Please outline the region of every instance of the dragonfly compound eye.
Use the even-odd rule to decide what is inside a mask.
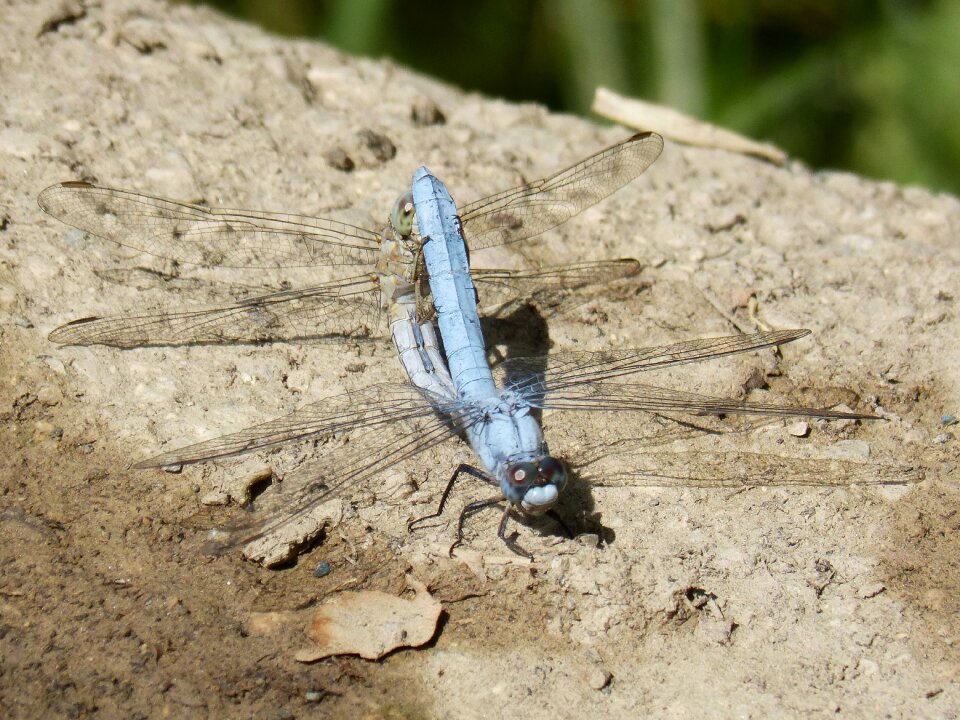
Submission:
[[[391,214],[390,222],[395,231],[404,237],[409,236],[412,232],[415,213],[415,208],[411,193],[404,193],[397,201]]]
[[[562,462],[555,458],[550,456],[546,456],[541,459],[537,471],[537,484],[540,485],[552,484],[561,489],[566,485],[566,470]]]
[[[537,477],[537,468],[533,463],[527,462],[522,462],[511,465],[508,470],[508,477],[512,485],[521,486],[533,483]]]

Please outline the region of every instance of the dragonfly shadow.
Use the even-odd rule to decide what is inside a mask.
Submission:
[[[511,303],[492,315],[481,317],[481,325],[491,365],[495,366],[515,358],[525,358],[520,374],[511,374],[508,369],[502,377],[503,387],[543,375],[548,361],[543,349],[550,346],[548,322],[538,307],[531,303]],[[613,530],[602,525],[599,513],[594,511],[595,504],[590,483],[580,477],[580,473],[568,466],[568,484],[562,495],[556,514],[566,529],[550,521],[536,522],[542,531],[561,537],[595,534],[603,545],[612,543],[615,537]],[[542,426],[542,408],[534,406],[531,411]]]
[[[542,356],[549,342],[549,333],[547,321],[538,308],[529,303],[522,303],[505,309],[492,315],[481,317],[481,326],[488,350],[492,356],[495,364],[514,357],[523,357]]]
[[[568,465],[568,483],[561,497],[557,512],[567,525],[574,536],[587,535],[595,535],[598,539],[598,546],[609,545],[615,541],[615,533],[612,528],[604,526],[601,520],[601,513],[595,511],[595,502],[592,490],[592,484],[581,476],[580,472]]]
[[[541,376],[546,367],[546,360],[543,349],[549,347],[549,331],[546,319],[537,307],[529,303],[515,304],[493,315],[481,317],[481,327],[491,366],[496,366],[509,359],[522,357],[531,360],[542,360],[538,365],[525,364],[523,376],[514,376],[508,372],[502,379],[503,385],[507,386],[528,378],[532,375]],[[531,409],[538,423],[542,423],[542,409],[536,408]]]

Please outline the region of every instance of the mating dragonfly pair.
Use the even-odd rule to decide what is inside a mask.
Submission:
[[[505,503],[498,534],[514,552],[530,557],[505,530],[512,511],[533,517],[552,512],[567,481],[567,466],[550,454],[539,424],[540,411],[742,414],[857,419],[872,415],[716,398],[647,385],[611,381],[622,376],[779,345],[807,336],[808,330],[788,330],[694,340],[666,346],[596,352],[560,352],[534,358],[511,358],[490,368],[480,327],[476,296],[490,292],[523,297],[542,289],[563,289],[635,275],[640,264],[627,260],[585,263],[525,272],[470,268],[467,247],[476,250],[532,238],[566,221],[641,175],[659,157],[664,141],[654,133],[640,133],[553,175],[456,208],[444,186],[423,167],[414,175],[413,190],[398,199],[387,226],[379,232],[324,219],[254,211],[215,209],[77,181],[57,184],[39,194],[40,207],[52,216],[89,233],[151,255],[203,266],[269,268],[361,266],[362,272],[307,288],[281,291],[197,310],[83,319],[55,329],[50,338],[59,343],[121,347],[355,337],[381,332],[386,324],[411,383],[381,383],[303,406],[289,415],[207,441],[162,453],[136,464],[138,468],[163,467],[218,459],[335,433],[355,433],[350,443],[296,469],[274,496],[252,536],[263,537],[291,523],[301,523],[304,543],[320,530],[308,520],[323,501],[455,435],[467,438],[483,468],[461,465],[451,477],[435,513],[410,524],[439,516],[457,478],[464,471],[499,487],[498,496],[467,505],[459,517],[456,544],[462,541],[464,517],[486,506]]]

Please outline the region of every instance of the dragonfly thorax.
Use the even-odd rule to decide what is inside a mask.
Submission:
[[[392,227],[386,227],[383,233],[379,252],[373,273],[376,277],[381,293],[381,306],[385,309],[401,311],[401,316],[405,316],[407,304],[411,306],[411,310],[415,309],[417,299],[415,277],[416,255],[403,241]]]
[[[553,508],[567,482],[567,473],[564,464],[558,459],[548,455],[524,459],[515,459],[508,462],[500,479],[501,485],[505,498],[512,504],[519,507],[526,515],[539,516]]]

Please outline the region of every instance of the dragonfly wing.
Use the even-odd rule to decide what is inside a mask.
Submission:
[[[152,467],[222,458],[330,433],[350,432],[349,442],[313,461],[309,461],[284,477],[280,486],[263,494],[256,502],[256,512],[216,531],[208,548],[216,552],[246,544],[245,555],[269,565],[288,560],[299,546],[307,542],[322,529],[322,521],[316,517],[317,510],[326,502],[354,489],[379,473],[459,433],[481,416],[482,412],[453,400],[437,398],[405,384],[381,384],[305,406],[287,416],[223,437],[165,453],[140,463],[137,467]]]
[[[55,184],[40,193],[38,203],[46,213],[76,228],[141,252],[186,263],[207,266],[250,268],[273,268],[365,264],[375,263],[381,236],[372,231],[329,220],[293,215],[244,210],[216,209],[78,181]]]
[[[714,397],[638,383],[597,383],[575,385],[553,392],[547,392],[533,396],[533,402],[544,409],[590,411],[635,411],[655,413],[670,413],[679,412],[716,415],[727,414],[762,415],[780,417],[787,416],[796,416],[838,419],[880,419],[870,414],[837,411],[823,408],[804,407],[743,401]]]
[[[188,446],[164,452],[138,463],[133,467],[144,468],[188,464],[232,456],[333,433],[348,432],[363,428],[389,429],[394,423],[430,416],[435,412],[450,416],[456,414],[453,402],[431,396],[428,392],[410,385],[397,383],[384,383],[324,399],[304,406],[285,416],[256,425],[237,432]]]
[[[383,428],[368,428],[352,434],[349,443],[312,461],[308,461],[287,475],[274,491],[268,491],[258,498],[253,516],[223,530],[218,536],[218,543],[224,547],[245,545],[244,554],[249,558],[261,561],[268,565],[290,557],[289,547],[297,547],[308,541],[321,529],[314,516],[318,507],[332,499],[354,491],[379,474],[461,432],[465,425],[465,416],[456,419],[433,414],[393,422],[385,433]]]
[[[633,451],[608,445],[601,458],[584,467],[582,477],[595,485],[608,486],[735,488],[762,486],[846,486],[858,484],[909,484],[919,482],[924,476],[920,469],[900,463],[867,463],[826,457],[816,458],[789,457],[771,454],[736,451],[709,451],[693,450],[685,452],[649,451]]]
[[[533,237],[561,224],[614,192],[640,175],[655,161],[662,151],[663,139],[657,134],[648,132],[635,135],[551,176],[470,203],[460,209],[460,217],[464,234],[471,249],[480,249],[509,243]]]
[[[250,343],[301,339],[337,339],[363,337],[379,334],[381,327],[376,283],[367,275],[300,290],[279,292],[190,311],[173,311],[139,315],[83,318],[59,327],[50,334],[49,339],[60,344],[87,345],[100,344],[124,348],[165,345]]]
[[[510,383],[517,391],[544,394],[587,383],[593,383],[633,373],[701,361],[788,343],[808,335],[810,330],[779,330],[752,334],[698,339],[657,347],[594,352],[580,351],[556,353],[541,357],[513,358],[504,361],[495,367],[495,376]]]
[[[580,263],[563,266],[550,266],[535,270],[472,269],[471,273],[483,304],[499,304],[533,297],[541,293],[554,292],[564,292],[595,284],[606,283],[635,276],[641,271],[642,265],[634,259],[620,259],[618,260]]]

